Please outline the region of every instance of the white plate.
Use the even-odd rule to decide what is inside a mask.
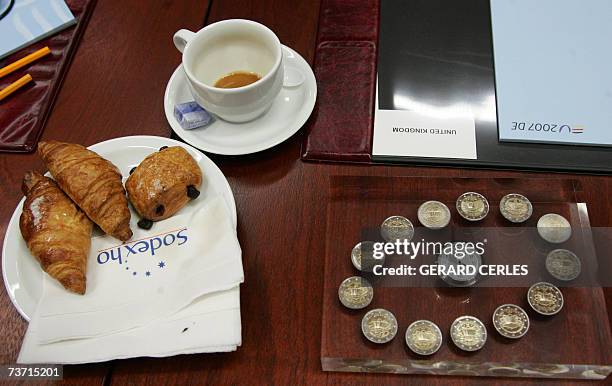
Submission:
[[[193,101],[183,69],[181,64],[174,72],[167,86],[164,98],[164,108],[167,120],[175,133],[186,142],[202,150],[213,153],[227,155],[238,155],[254,153],[270,148],[288,139],[301,128],[310,115],[315,105],[317,90],[316,81],[312,70],[306,61],[296,52],[289,47],[283,46],[284,64],[286,70],[292,71],[297,70],[304,76],[304,81],[296,87],[288,87],[284,86],[268,112],[253,121],[239,124],[231,123],[218,119],[208,126],[191,130],[184,130],[175,118],[173,113],[175,104]]]
[[[133,167],[138,165],[147,155],[156,151],[163,146],[180,146],[186,149],[194,158],[201,168],[204,177],[200,197],[187,205],[182,211],[194,210],[204,204],[206,198],[213,194],[223,197],[233,221],[235,227],[237,223],[237,214],[234,198],[230,187],[225,177],[216,165],[206,156],[192,147],[181,142],[166,138],[150,136],[132,136],[108,140],[88,147],[110,161],[118,167],[125,180]],[[39,264],[30,253],[21,235],[19,227],[19,219],[22,212],[24,197],[19,203],[12,216],[6,231],[2,253],[2,263],[3,277],[6,289],[13,304],[21,315],[29,321],[42,294],[43,273]],[[131,228],[137,227],[138,216],[132,211]]]

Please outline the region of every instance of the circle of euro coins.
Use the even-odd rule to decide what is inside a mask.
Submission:
[[[459,349],[470,352],[479,350],[487,343],[487,327],[476,317],[465,315],[455,319],[450,328],[451,340]],[[442,332],[436,324],[428,320],[416,320],[406,328],[405,341],[409,349],[419,355],[432,355],[440,349],[443,339]],[[521,338],[528,332],[530,325],[529,317],[523,308],[513,304],[503,304],[496,308],[492,317],[493,326],[499,334],[506,338],[515,339]],[[362,332],[369,341],[380,344],[388,343],[397,335],[398,323],[393,313],[385,309],[379,308],[367,312],[363,317],[361,323]],[[561,291],[551,283],[540,282],[531,286],[526,294],[530,307],[536,312],[543,315],[555,315],[563,308],[564,300]],[[338,291],[339,299],[344,306],[351,309],[361,309],[367,307],[373,299],[373,289],[370,283],[365,279],[356,276],[347,278],[342,282]],[[581,273],[581,261],[572,251],[564,249],[555,249],[548,254],[546,261],[546,269],[556,279],[565,281],[574,280]],[[541,216],[537,224],[537,231],[542,238],[551,243],[562,243],[568,240],[572,233],[571,224],[563,216],[553,213]],[[527,197],[517,193],[510,193],[500,199],[500,211],[503,217],[512,223],[521,223],[526,221],[533,215],[533,206]],[[431,229],[441,229],[450,224],[451,214],[447,206],[442,202],[431,200],[421,204],[418,209],[418,221],[424,226]],[[456,204],[457,211],[465,219],[471,221],[480,221],[486,217],[490,209],[487,199],[481,194],[474,192],[467,192],[458,197]],[[411,240],[414,236],[415,228],[408,218],[397,215],[385,219],[380,227],[381,237],[388,242]],[[351,252],[351,261],[355,268],[361,271],[369,271],[362,262],[373,259],[373,241],[364,241],[357,244]],[[384,263],[384,257],[373,261]]]
[[[505,304],[500,306],[494,311],[492,319],[495,329],[503,336],[507,338],[516,339],[523,337],[528,331],[530,324],[527,313],[519,306],[511,304]]]
[[[419,355],[432,355],[438,351],[442,344],[442,334],[440,328],[434,323],[428,320],[417,320],[409,325],[405,334],[405,341],[410,350]]]
[[[427,201],[419,206],[417,213],[418,218],[420,223],[424,226],[431,229],[440,229],[446,227],[449,223],[451,219],[451,213],[448,207],[444,203],[437,201]]]
[[[570,281],[575,279],[581,274],[581,262],[577,255],[570,251],[565,249],[555,249],[548,254],[547,256],[545,265],[548,272],[556,279],[564,281]]]
[[[565,242],[571,237],[572,231],[569,221],[562,216],[554,213],[544,214],[538,221],[537,226],[538,234],[547,242],[556,244]]]
[[[397,216],[392,216],[384,220],[380,227],[380,233],[383,239],[388,242],[394,242],[397,240],[403,241],[404,240],[411,241],[414,235],[414,227],[411,221],[405,217],[395,215]]]
[[[560,290],[552,284],[545,282],[539,282],[531,286],[528,291],[527,296],[528,303],[534,311],[542,315],[555,315],[562,309],[564,302],[563,296]]]
[[[396,318],[390,311],[380,308],[371,310],[364,315],[361,325],[362,332],[367,339],[374,343],[383,344],[392,340],[398,332],[398,324]]]
[[[500,211],[503,217],[514,223],[521,223],[527,221],[531,216],[533,212],[533,207],[530,201],[525,196],[515,193],[504,195],[500,202]]]
[[[487,338],[487,333],[485,325],[478,319],[472,316],[461,316],[454,320],[450,328],[451,339],[456,346],[462,350],[470,352],[479,350],[485,345]]]
[[[489,211],[489,204],[486,198],[482,194],[474,192],[467,192],[458,197],[456,204],[456,208],[459,214],[465,219],[469,221],[479,221],[485,218]]]
[[[358,276],[354,276],[346,279],[339,286],[338,294],[340,302],[346,307],[350,309],[362,309],[368,306],[371,302],[373,298],[373,286],[365,279]]]

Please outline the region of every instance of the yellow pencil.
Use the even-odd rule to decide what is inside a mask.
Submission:
[[[0,100],[4,100],[3,99],[11,94],[31,81],[32,81],[32,78],[30,74],[26,74],[26,75],[22,77],[5,88],[1,90],[0,91]]]
[[[38,50],[18,60],[13,63],[8,65],[0,70],[0,78],[30,63],[50,53],[49,47],[45,47]]]

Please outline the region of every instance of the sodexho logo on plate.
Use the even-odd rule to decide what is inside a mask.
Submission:
[[[549,133],[552,135],[575,134],[582,134],[585,129],[583,126],[579,125],[557,124],[553,123],[527,122],[513,121],[511,124],[511,130],[515,131],[532,132],[540,132]]]

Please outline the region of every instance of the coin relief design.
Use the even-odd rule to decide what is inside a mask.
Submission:
[[[375,309],[366,313],[363,317],[361,327],[362,327],[362,331],[365,337],[372,342],[382,344],[391,341],[397,333],[398,327],[397,321],[394,315],[390,312],[384,309]]]
[[[577,255],[570,251],[565,249],[555,249],[548,254],[545,263],[547,271],[556,279],[564,281],[570,281],[575,279],[581,274],[581,262]]]
[[[507,338],[517,339],[523,337],[528,331],[530,324],[527,313],[520,307],[512,304],[505,304],[500,306],[494,311],[492,319],[493,319],[493,324],[496,330],[503,336]]]
[[[529,305],[531,306],[533,310],[543,315],[553,315],[558,313],[562,309],[564,302],[563,296],[560,290],[555,286],[549,283],[541,282],[533,285],[529,288],[527,296]]]
[[[468,192],[463,194],[457,199],[456,208],[459,214],[465,219],[471,221],[479,221],[485,218],[489,211],[489,204],[486,198],[481,194],[474,192]]]
[[[438,326],[433,322],[426,320],[418,320],[409,325],[406,331],[405,338],[406,343],[410,350],[419,355],[431,355],[438,351],[442,343],[442,333]]]
[[[451,215],[449,208],[444,203],[437,201],[427,201],[419,206],[417,214],[418,214],[418,218],[422,225],[431,229],[440,229],[445,227],[450,223]]]
[[[503,217],[514,223],[521,223],[527,221],[531,217],[533,210],[531,202],[523,195],[515,193],[504,195],[500,202],[500,211]]]
[[[571,237],[572,231],[569,221],[562,216],[554,213],[544,214],[538,221],[537,226],[538,234],[546,241],[552,243],[562,243],[566,241]]]
[[[371,302],[373,298],[373,289],[370,283],[364,278],[357,276],[353,276],[344,280],[339,287],[338,294],[340,302],[346,307],[352,309],[361,309],[367,307]]]
[[[394,242],[397,240],[403,241],[404,240],[411,241],[414,235],[414,227],[411,221],[406,218],[402,216],[392,216],[383,221],[380,228],[381,235],[385,241],[390,242]]]
[[[451,326],[450,331],[451,338],[454,344],[459,348],[465,351],[476,351],[480,349],[485,345],[487,338],[487,333],[486,328],[480,320],[471,316],[462,316],[454,320]]]

